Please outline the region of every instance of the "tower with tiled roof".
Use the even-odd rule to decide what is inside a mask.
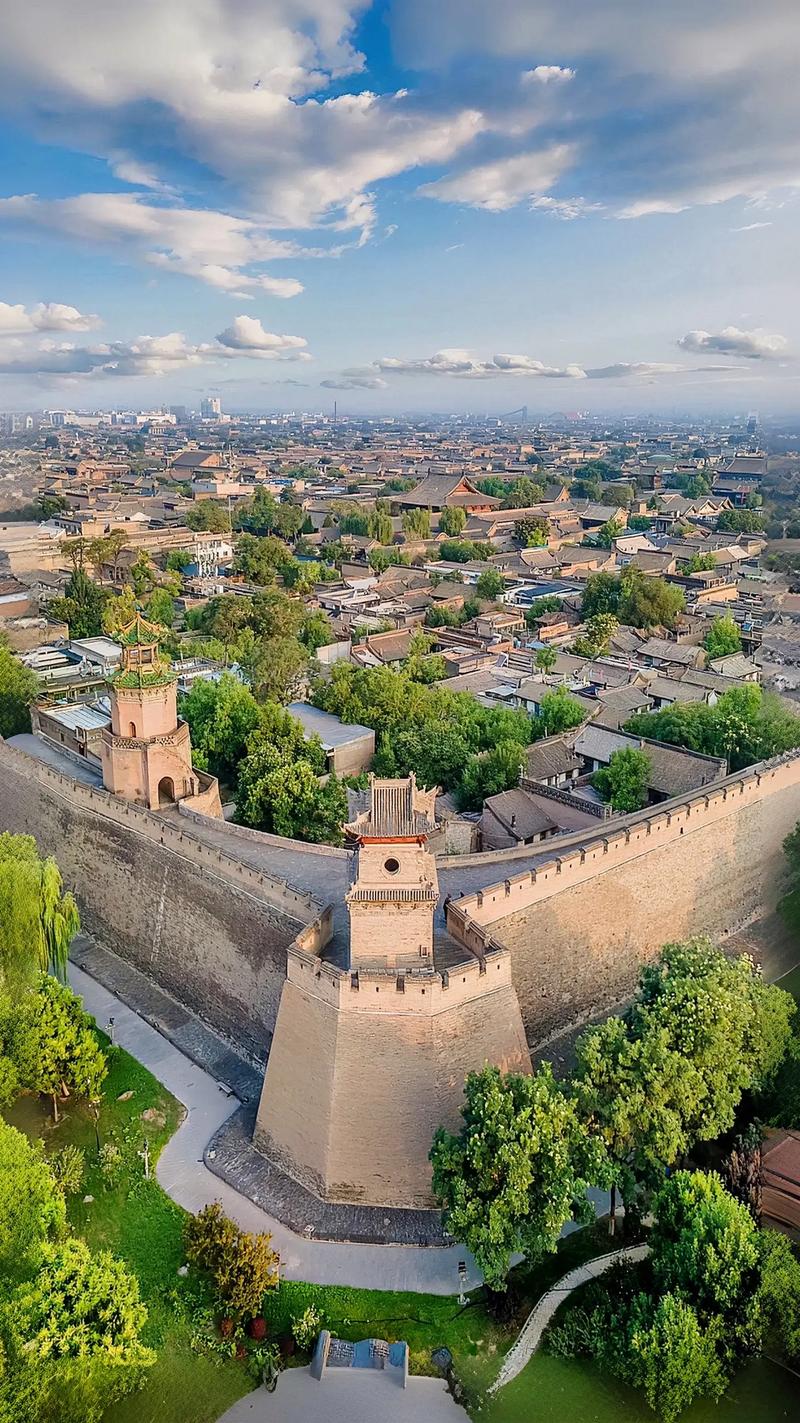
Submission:
[[[370,807],[345,827],[349,839],[357,845],[356,873],[346,897],[350,918],[349,964],[352,969],[368,964],[385,968],[423,967],[433,961],[433,916],[439,893],[435,859],[427,846],[428,835],[435,830],[434,809],[436,790],[420,791],[412,774],[408,779],[393,780],[370,777]]]
[[[161,629],[138,614],[117,637],[123,648],[121,667],[110,681],[111,724],[103,734],[101,750],[104,787],[116,795],[152,809],[162,809],[181,801],[189,801],[209,814],[221,815],[216,779],[196,772],[192,766],[189,727],[177,714],[177,676],[161,655],[159,643]]]

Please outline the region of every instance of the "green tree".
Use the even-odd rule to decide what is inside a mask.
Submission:
[[[620,593],[617,614],[621,622],[631,626],[645,628],[660,626],[672,629],[675,625],[679,615],[685,609],[685,598],[682,590],[676,585],[667,583],[664,579],[646,576],[631,564],[620,575]]]
[[[487,569],[479,576],[476,586],[477,596],[484,599],[495,600],[502,591],[505,585],[503,578],[496,569]]]
[[[249,737],[258,726],[260,719],[259,707],[250,690],[230,673],[224,673],[217,682],[199,678],[194,682],[189,692],[180,699],[179,712],[190,728],[194,763],[198,768],[207,770],[227,781],[234,777],[239,763],[245,752]]]
[[[237,541],[234,562],[234,572],[241,574],[253,583],[266,585],[274,582],[279,571],[292,562],[292,557],[288,546],[279,538],[272,536],[259,536],[246,533],[241,535]]]
[[[439,515],[439,528],[442,533],[455,538],[462,532],[467,522],[466,511],[460,507],[444,508]]]
[[[325,646],[335,641],[335,636],[329,616],[321,609],[316,609],[306,613],[298,635],[299,639],[308,652],[313,654],[321,647]]]
[[[29,1268],[37,1264],[45,1241],[60,1237],[66,1230],[66,1214],[64,1197],[47,1162],[40,1142],[29,1140],[22,1132],[0,1120],[0,1272],[5,1280],[22,1274]]]
[[[392,545],[394,537],[394,531],[391,517],[388,513],[375,511],[368,518],[368,535],[383,545]]]
[[[0,633],[0,737],[7,738],[30,730],[30,706],[39,693],[39,680],[36,674],[18,660],[11,651],[5,634]]]
[[[631,532],[645,532],[652,528],[653,521],[651,517],[644,515],[632,514],[628,520],[628,530]]]
[[[153,590],[156,584],[156,572],[154,564],[146,551],[142,549],[138,554],[135,561],[130,566],[130,574],[136,598],[142,598]]]
[[[607,649],[608,645],[618,626],[618,619],[609,613],[596,613],[586,621],[582,635],[575,640],[572,650],[575,655],[591,658],[602,655]]]
[[[37,1423],[41,1420],[79,1420],[83,1423],[96,1423],[112,1404],[142,1384],[145,1370],[155,1362],[155,1353],[140,1342],[148,1314],[140,1299],[138,1281],[125,1265],[105,1251],[92,1255],[84,1242],[74,1238],[43,1247],[43,1263],[36,1277],[18,1287],[2,1311],[9,1356],[7,1392],[18,1400],[15,1423]]]
[[[551,673],[557,660],[557,654],[555,648],[548,646],[544,646],[536,650],[534,661],[536,669],[546,674]]]
[[[333,774],[323,786],[307,760],[290,761],[272,744],[263,739],[254,745],[240,765],[236,803],[238,822],[278,835],[318,843],[338,845],[342,843],[342,827],[347,817],[347,799],[345,789]]]
[[[628,1020],[612,1017],[584,1031],[576,1045],[572,1086],[582,1118],[600,1137],[615,1168],[609,1223],[610,1234],[614,1234],[616,1225],[616,1191],[619,1186],[627,1211],[635,1206],[639,1186],[652,1190],[666,1167],[673,1165],[688,1148],[684,1106],[684,1061],[670,1045],[668,1032],[661,1030],[634,1035]]]
[[[717,530],[721,532],[756,534],[763,532],[765,525],[764,514],[752,510],[735,508],[730,510],[723,510],[717,521]]]
[[[182,549],[173,549],[168,554],[166,562],[166,569],[172,571],[182,574],[193,561],[192,555],[188,550]]]
[[[686,1096],[684,1125],[689,1142],[713,1140],[732,1127],[743,1092],[760,1088],[772,1078],[785,1054],[791,1037],[791,1020],[795,1010],[793,998],[778,987],[765,984],[752,960],[744,955],[730,959],[701,936],[683,943],[665,945],[657,962],[642,969],[639,989],[629,1016],[634,1036],[664,1030],[668,1046],[684,1058]]]
[[[584,622],[598,615],[618,615],[620,600],[620,577],[608,572],[600,572],[589,576],[584,589],[581,606],[581,614]]]
[[[81,999],[66,985],[43,973],[38,980],[37,990],[25,993],[17,1005],[11,1036],[11,1055],[17,1067],[21,1085],[27,1089],[49,1095],[52,1099],[54,1119],[58,1121],[58,1102],[75,1095],[94,1103],[99,1100],[107,1070],[106,1059],[95,1033],[93,1020],[83,1009]]]
[[[586,1188],[605,1181],[608,1168],[598,1141],[590,1137],[578,1114],[575,1104],[555,1080],[549,1063],[542,1063],[535,1075],[504,1074],[490,1065],[467,1076],[465,1087],[464,1124],[458,1136],[440,1128],[436,1133],[431,1151],[434,1192],[443,1209],[446,1230],[471,1250],[490,1288],[504,1288],[511,1258],[519,1250],[533,1261],[555,1249],[563,1226],[569,1219],[589,1220],[594,1213],[586,1198]]]
[[[515,479],[502,497],[502,508],[507,509],[528,508],[542,502],[545,497],[545,491],[542,485],[535,482],[525,475]]]
[[[655,1222],[651,1232],[652,1268],[658,1289],[689,1300],[702,1316],[722,1316],[728,1333],[739,1337],[740,1347],[747,1341],[743,1331],[751,1326],[751,1309],[758,1288],[760,1260],[757,1227],[749,1210],[725,1189],[720,1178],[713,1173],[678,1171],[664,1183],[653,1203]]]
[[[592,777],[592,784],[605,801],[609,802],[615,811],[625,813],[637,811],[648,803],[648,791],[652,770],[650,758],[645,751],[629,747],[613,751],[607,767],[600,768]]]
[[[487,548],[485,544],[468,540],[446,539],[439,546],[439,556],[441,560],[446,562],[465,563],[476,560],[480,560],[484,558]]]
[[[701,553],[695,553],[684,566],[684,572],[689,573],[714,570],[717,565],[716,556],[712,553],[703,554]]]
[[[220,1203],[206,1205],[195,1217],[190,1215],[184,1230],[187,1258],[210,1274],[219,1299],[228,1314],[237,1321],[251,1318],[260,1312],[264,1296],[278,1285],[279,1258],[272,1246],[272,1237],[266,1233],[249,1235],[223,1214]]]
[[[75,567],[65,587],[64,596],[51,599],[48,608],[48,614],[53,620],[66,622],[69,628],[70,637],[76,639],[100,635],[102,631],[102,616],[108,594],[89,578],[82,567]]]
[[[663,741],[705,754],[728,758],[733,771],[800,746],[800,716],[792,712],[774,695],[753,684],[735,686],[721,696],[714,707],[701,703],[675,704],[660,711],[638,714],[625,724],[624,730],[638,736]]]
[[[186,513],[186,523],[189,529],[195,532],[211,532],[216,533],[231,532],[231,515],[227,505],[212,499],[197,500]]]
[[[525,758],[525,748],[515,741],[502,741],[490,751],[471,758],[466,765],[457,796],[460,810],[480,810],[486,798],[518,785],[521,771]]]
[[[585,720],[586,714],[578,701],[567,690],[565,686],[561,685],[544,694],[540,704],[540,710],[536,725],[544,736],[552,736],[580,725]]]
[[[721,658],[740,652],[742,647],[741,636],[738,626],[731,614],[725,614],[713,620],[704,640],[704,646],[710,660]]]
[[[118,636],[121,631],[132,623],[136,616],[138,605],[133,588],[127,584],[118,595],[110,594],[105,604],[102,615],[102,626],[103,632],[112,637]]]
[[[596,532],[595,537],[598,544],[605,548],[612,549],[614,542],[624,531],[624,525],[620,520],[612,519],[605,522]]]
[[[166,628],[170,628],[174,625],[175,617],[175,604],[174,599],[167,589],[163,587],[156,587],[149,598],[146,608],[146,615],[149,620]]]
[[[431,539],[431,518],[430,511],[426,509],[410,509],[403,515],[402,520],[403,529],[407,536],[424,540]]]
[[[256,701],[273,700],[285,704],[294,699],[301,691],[308,667],[308,652],[295,636],[276,636],[265,639],[254,647],[252,656],[242,659],[242,667],[248,676]]]
[[[70,944],[81,926],[78,911],[73,895],[63,892],[63,882],[56,862],[52,858],[40,859],[34,837],[0,833],[0,983],[13,995],[32,982],[39,971],[51,971],[64,977]]]
[[[629,1383],[642,1389],[652,1409],[668,1423],[673,1423],[696,1398],[706,1396],[718,1400],[726,1390],[727,1378],[719,1358],[720,1327],[716,1318],[703,1322],[691,1304],[668,1292],[656,1301],[641,1294],[635,1302],[627,1321],[625,1363],[620,1372]]]
[[[68,507],[68,501],[64,496],[57,493],[44,492],[36,496],[34,504],[39,517],[45,521],[53,519],[56,515],[65,511]]]
[[[517,521],[514,526],[514,537],[520,548],[546,547],[549,531],[549,522],[545,517],[529,516]]]

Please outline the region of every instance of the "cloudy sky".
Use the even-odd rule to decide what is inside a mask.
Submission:
[[[198,404],[202,393],[219,392],[227,408],[339,408],[374,413],[396,410],[618,410],[795,410],[800,376],[800,299],[796,272],[800,216],[800,5],[794,0],[669,0],[200,0],[38,0],[5,8],[0,74],[0,399],[3,407]]]

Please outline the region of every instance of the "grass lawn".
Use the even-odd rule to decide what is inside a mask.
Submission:
[[[639,1395],[586,1363],[553,1358],[539,1351],[517,1378],[487,1402],[476,1417],[482,1423],[656,1423],[656,1416]],[[698,1402],[681,1415],[681,1423],[781,1423],[798,1418],[798,1377],[766,1360],[751,1363],[737,1375],[718,1404],[710,1400]]]
[[[97,1162],[95,1122],[85,1105],[68,1105],[54,1127],[48,1103],[32,1097],[21,1097],[5,1115],[8,1121],[31,1136],[40,1137],[49,1153],[71,1141],[85,1150],[87,1167],[82,1191],[68,1201],[69,1222],[93,1249],[107,1248],[126,1261],[137,1276],[149,1316],[143,1339],[159,1352],[142,1391],[112,1406],[105,1416],[105,1423],[211,1423],[253,1386],[242,1364],[197,1351],[191,1346],[195,1328],[191,1314],[197,1307],[197,1284],[189,1291],[176,1273],[183,1259],[182,1235],[185,1212],[164,1193],[151,1174],[159,1151],[180,1123],[180,1105],[143,1066],[122,1050],[114,1047],[109,1054],[109,1071],[97,1129],[101,1143],[128,1138],[128,1167],[113,1190],[105,1186]],[[151,1180],[143,1179],[144,1164],[137,1153],[146,1136],[150,1150]],[[154,1119],[142,1122],[141,1113],[153,1111]],[[119,1095],[133,1093],[127,1101],[118,1101]],[[95,1197],[84,1204],[83,1195]]]

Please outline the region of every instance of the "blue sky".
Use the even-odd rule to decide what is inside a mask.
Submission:
[[[339,408],[372,413],[401,410],[665,410],[794,410],[797,391],[800,314],[795,273],[800,211],[800,99],[795,70],[800,24],[797,0],[674,0],[668,5],[631,0],[187,0],[41,0],[8,9],[0,65],[0,399],[3,407],[197,404],[202,393],[218,390],[229,408]]]

